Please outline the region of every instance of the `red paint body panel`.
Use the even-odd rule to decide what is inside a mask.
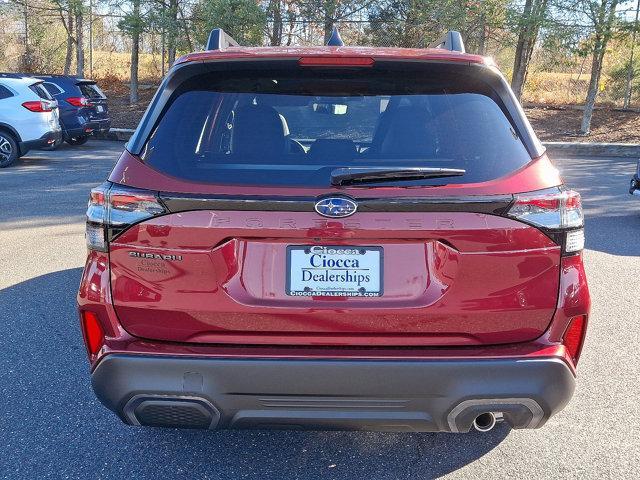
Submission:
[[[473,345],[517,342],[535,339],[545,331],[556,308],[560,248],[540,231],[516,221],[495,216],[470,213],[360,213],[344,221],[319,219],[315,213],[277,212],[229,212],[197,211],[161,216],[132,227],[111,245],[110,258],[115,309],[123,326],[133,335],[159,340],[204,343],[360,345]],[[384,250],[384,296],[380,298],[316,298],[292,297],[285,295],[286,247],[292,245],[382,246]],[[129,257],[130,250],[183,256],[181,261],[151,260]]]
[[[225,357],[270,358],[394,358],[400,360],[450,358],[524,358],[561,356],[573,370],[573,364],[561,342],[563,334],[571,318],[577,315],[588,315],[590,307],[589,292],[580,255],[562,258],[559,283],[564,287],[557,298],[559,305],[547,330],[534,341],[490,346],[445,347],[397,348],[371,345],[354,349],[344,346],[323,347],[281,346],[277,348],[273,346],[223,345],[166,342],[141,339],[130,334],[122,327],[112,305],[106,254],[91,251],[87,259],[77,299],[80,310],[90,310],[97,313],[106,333],[105,344],[98,354],[89,358],[93,367],[106,355],[113,353],[150,354],[173,356],[198,356],[216,358]]]

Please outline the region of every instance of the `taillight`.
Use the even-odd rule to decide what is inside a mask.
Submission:
[[[109,187],[109,184],[105,183],[91,190],[88,205],[86,216],[86,228],[85,239],[88,248],[92,250],[107,252],[107,234],[106,236],[107,215],[106,200]]]
[[[586,315],[582,315],[573,318],[570,322],[568,327],[563,337],[563,343],[567,349],[575,364],[577,364],[578,360],[579,360],[586,332],[587,323],[587,319]]]
[[[74,106],[79,107],[83,107],[90,106],[91,104],[89,100],[85,97],[70,97],[66,99],[66,102]]]
[[[92,250],[107,251],[108,247],[108,242],[114,238],[132,225],[149,218],[165,213],[164,207],[154,192],[111,184],[107,182],[93,189],[90,194],[87,211],[86,236],[87,247]]]
[[[46,112],[51,112],[55,108],[55,104],[46,100],[40,100],[38,101],[30,101],[22,103],[22,106],[30,111],[39,113]]]
[[[97,314],[90,311],[81,311],[81,322],[87,349],[90,355],[96,355],[104,344],[104,339],[105,335]]]
[[[534,192],[516,195],[514,202],[506,215],[540,228],[552,238],[562,244],[564,253],[575,253],[581,251],[584,247],[584,220],[580,197],[579,193],[572,190],[561,190],[555,189],[551,191]]]

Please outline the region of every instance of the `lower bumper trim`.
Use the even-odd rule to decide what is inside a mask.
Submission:
[[[60,129],[55,131],[51,131],[46,133],[41,137],[37,139],[28,141],[20,142],[20,149],[22,154],[26,154],[29,150],[36,149],[49,146],[61,142],[62,138],[62,132]]]
[[[563,408],[573,394],[575,379],[569,367],[561,358],[480,360],[423,360],[233,359],[147,355],[109,354],[99,363],[92,376],[93,387],[100,401],[128,424],[193,428],[274,428],[468,432],[478,415],[490,412],[502,418],[514,428],[539,428],[551,416]]]

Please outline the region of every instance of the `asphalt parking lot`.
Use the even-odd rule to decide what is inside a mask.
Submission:
[[[89,479],[99,478],[290,479],[422,479],[449,475],[454,478],[639,478],[640,469],[640,199],[626,193],[635,160],[594,158],[556,160],[568,183],[582,192],[586,215],[587,247],[585,256],[593,302],[590,330],[580,366],[577,391],[570,405],[538,431],[510,431],[502,425],[487,434],[399,434],[356,432],[238,431],[213,432],[131,428],[124,425],[94,399],[75,309],[75,296],[85,255],[83,217],[89,188],[103,182],[122,149],[121,143],[92,141],[84,146],[49,152],[33,152],[9,169],[0,170],[0,477],[7,479],[50,478]]]

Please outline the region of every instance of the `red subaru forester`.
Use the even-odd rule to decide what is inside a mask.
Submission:
[[[208,51],[182,56],[170,70],[108,180],[90,193],[86,235],[89,251],[77,299],[96,395],[128,425],[200,428],[311,428],[466,432],[473,428],[489,431],[500,420],[515,428],[539,428],[571,398],[591,304],[582,259],[583,217],[579,195],[564,186],[503,77],[489,58],[466,54],[455,32],[450,32],[438,48],[410,49],[327,46],[312,48],[241,48],[222,31],[213,31]]]

